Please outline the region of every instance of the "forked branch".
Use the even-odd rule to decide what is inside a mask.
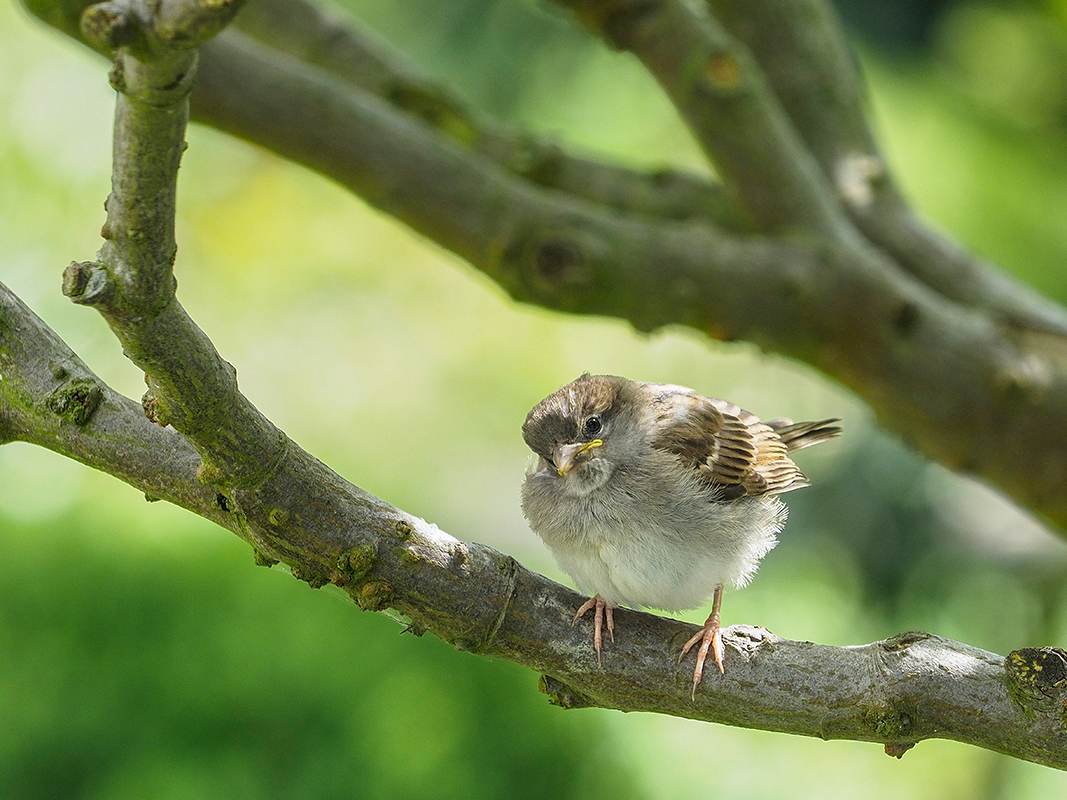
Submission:
[[[710,677],[691,701],[688,668],[674,657],[695,626],[636,612],[617,611],[618,641],[598,668],[585,632],[569,625],[577,595],[486,547],[460,541],[349,484],[288,439],[237,390],[235,373],[178,304],[173,283],[175,185],[199,43],[219,29],[232,8],[177,0],[157,6],[109,3],[85,10],[78,35],[116,53],[115,165],[103,248],[95,261],[71,264],[63,286],[72,300],[99,309],[150,383],[145,409],[113,393],[21,302],[0,285],[0,441],[23,440],[51,448],[206,517],[248,540],[263,565],[283,561],[313,587],[334,583],[366,610],[391,608],[458,648],[507,659],[545,673],[544,688],[558,703],[650,711],[805,735],[881,742],[896,756],[924,737],[954,739],[1067,769],[1067,653],[1051,648],[1015,651],[1006,658],[926,634],[907,634],[864,647],[837,648],[782,640],[760,629],[738,627],[727,634],[727,675]],[[680,321],[717,335],[740,336],[817,363],[861,390],[899,428],[944,460],[984,473],[1047,514],[1066,520],[1067,376],[1056,312],[1041,325],[1007,326],[998,305],[946,294],[866,239],[836,192],[825,163],[777,93],[786,93],[727,27],[709,15],[692,29],[689,5],[580,2],[583,17],[616,44],[634,48],[666,85],[723,173],[759,234],[736,222],[732,202],[713,201],[692,217],[678,216],[656,191],[632,209],[601,191],[570,191],[566,182],[537,181],[513,168],[506,141],[484,150],[467,146],[345,73],[306,65],[233,31],[204,46],[197,101],[202,117],[329,174],[471,260],[520,298],[567,310],[619,314],[646,328]],[[72,6],[55,6],[48,18],[69,31]],[[616,187],[641,179],[630,172],[606,173]],[[669,53],[667,40],[685,34],[683,52]],[[765,139],[742,140],[746,125]],[[374,69],[399,72],[383,57]],[[568,168],[595,170],[574,159]]]

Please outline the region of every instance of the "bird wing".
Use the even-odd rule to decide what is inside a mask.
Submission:
[[[676,455],[695,470],[700,478],[716,491],[718,499],[729,500],[766,493],[777,494],[808,485],[808,480],[788,456],[793,441],[805,442],[799,446],[816,443],[815,431],[826,427],[823,422],[810,429],[807,422],[794,427],[789,420],[774,420],[775,427],[760,421],[758,417],[729,402],[701,396],[683,387],[660,384],[646,384],[656,421],[656,431],[651,445]],[[821,432],[817,442],[837,434]],[[789,439],[782,437],[780,430],[786,431]]]

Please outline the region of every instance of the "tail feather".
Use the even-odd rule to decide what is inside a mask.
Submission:
[[[818,421],[794,423],[790,420],[782,418],[768,421],[765,423],[775,431],[786,446],[788,453],[827,441],[838,436],[842,433],[842,428],[833,424],[841,421],[837,418],[830,418]]]

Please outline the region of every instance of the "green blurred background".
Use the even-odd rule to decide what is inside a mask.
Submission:
[[[897,762],[869,743],[823,742],[647,715],[555,710],[537,693],[535,673],[453,651],[429,635],[417,640],[386,616],[360,613],[341,596],[254,566],[249,549],[232,535],[104,476],[36,448],[15,444],[0,449],[0,798],[457,797],[612,798],[1027,798],[1067,796],[1067,775],[954,743],[925,741]],[[726,596],[724,622],[760,624],[787,638],[856,645],[908,629],[927,629],[1002,653],[1020,646],[1067,643],[1067,545],[988,489],[924,462],[877,429],[864,403],[815,372],[744,345],[711,343],[685,330],[641,336],[616,321],[569,318],[514,304],[473,269],[314,175],[210,130],[193,126],[181,176],[178,277],[182,302],[240,374],[242,390],[293,438],[354,482],[458,536],[491,544],[545,574],[566,581],[518,512],[518,490],[527,457],[518,427],[534,402],[586,369],[686,384],[768,416],[843,416],[847,437],[799,457],[815,486],[790,496],[791,522],[750,588]],[[853,3],[844,6],[870,87],[872,117],[891,162],[916,205],[961,240],[1061,301],[1067,301],[1067,3]],[[109,180],[111,92],[105,62],[44,27],[6,0],[0,4],[0,279],[27,301],[112,387],[138,398],[144,384],[98,315],[67,303],[58,290],[64,265],[95,254]],[[699,155],[664,99],[631,58],[606,52],[560,16],[530,0],[350,1],[350,6],[429,73],[451,84],[477,108],[603,157],[635,165],[701,167]]]

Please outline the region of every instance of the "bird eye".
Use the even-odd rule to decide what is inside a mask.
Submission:
[[[583,427],[583,432],[587,435],[594,436],[600,433],[603,428],[603,424],[599,415],[592,415],[585,420]]]

